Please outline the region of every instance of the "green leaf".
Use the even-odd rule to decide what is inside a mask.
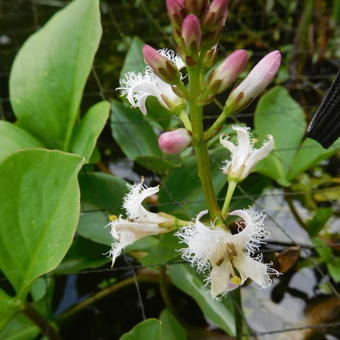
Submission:
[[[78,156],[58,151],[50,151],[42,149],[32,149],[16,152],[0,164],[0,191],[3,196],[0,200],[0,267],[22,298],[26,294],[30,284],[41,275],[54,269],[61,261],[71,244],[78,220],[79,214],[79,190],[77,180],[77,174],[84,160]]]
[[[255,130],[257,135],[261,141],[266,140],[268,133],[274,137],[275,145],[274,149],[269,156],[259,163],[257,167],[257,171],[270,177],[277,181],[281,185],[286,186],[290,185],[289,174],[297,149],[304,134],[306,126],[304,112],[300,106],[289,94],[287,90],[282,87],[275,87],[269,91],[260,99],[255,111]]]
[[[105,247],[97,243],[92,242],[86,239],[79,236],[75,240],[72,245],[62,262],[54,272],[60,274],[75,273],[85,269],[92,268],[101,267],[111,260],[103,254],[109,250]]]
[[[123,212],[121,208],[122,206],[124,196],[128,190],[127,183],[121,178],[101,173],[94,173],[82,172],[79,176],[79,181],[81,190],[82,210],[77,232],[82,236],[92,241],[106,245],[111,245],[112,241],[109,229],[105,228],[109,222],[107,216],[113,214],[118,216]]]
[[[289,179],[293,179],[297,175],[305,171],[313,166],[317,164],[321,161],[330,157],[340,149],[340,138],[328,149],[324,149],[319,143],[312,139],[306,138],[302,144],[299,148],[295,156],[291,166],[291,169],[288,175]]]
[[[18,314],[12,319],[4,329],[0,331],[0,339],[5,340],[31,340],[35,339],[40,332],[39,328],[30,321],[27,317],[22,314]]]
[[[171,280],[175,286],[190,296],[197,302],[205,316],[205,317],[222,329],[229,335],[235,335],[235,319],[233,313],[233,307],[227,298],[222,301],[213,300],[209,291],[193,269],[186,265],[178,264],[180,265],[171,265],[168,269]]]
[[[156,135],[147,119],[141,113],[134,109],[125,107],[125,106],[117,101],[112,101],[112,112],[111,125],[112,133],[114,138],[128,158],[134,160],[138,157],[148,157],[146,156],[162,158],[162,153],[158,145],[158,140]]]
[[[0,289],[0,330],[1,330],[6,326],[9,321],[14,315],[18,310],[20,308],[20,304],[17,299],[14,298],[7,295],[4,291]]]
[[[183,328],[176,318],[173,315],[169,310],[165,309],[166,310],[163,310],[160,316],[161,326],[161,335],[160,339],[163,340],[187,340],[187,338]]]
[[[0,142],[1,146],[0,151],[0,162],[8,156],[13,153],[21,149],[39,147],[43,147],[43,144],[36,139],[35,137],[31,136],[28,132],[21,128],[11,123],[4,121],[0,121]]]
[[[320,208],[316,210],[314,215],[313,218],[306,223],[308,228],[308,232],[311,237],[317,236],[331,216],[332,216],[333,212],[332,208]]]
[[[146,65],[144,61],[144,57],[142,51],[144,44],[144,43],[140,38],[136,37],[134,37],[131,42],[128,53],[127,54],[125,58],[123,66],[121,70],[120,77],[122,78],[126,72],[144,72],[145,70]]]
[[[148,255],[140,260],[141,263],[146,266],[151,265],[168,263],[171,260],[179,256],[178,249],[181,249],[183,247],[180,243],[179,239],[173,234],[176,232],[170,232],[165,234],[158,237],[158,244],[152,244],[149,250],[144,249],[144,251],[148,251]]]
[[[147,319],[135,326],[130,332],[126,333],[122,336],[121,336],[119,340],[139,340],[143,339],[152,340],[160,340],[161,338],[161,323],[159,320],[155,319]]]
[[[327,264],[327,266],[329,273],[334,280],[334,281],[339,282],[340,282],[340,259],[339,257],[335,257],[332,262]]]
[[[191,218],[196,215],[201,211],[206,209],[206,203],[199,179],[197,173],[197,169],[196,160],[192,157],[184,161],[182,166],[171,171],[162,183],[159,195],[160,210],[181,218]],[[224,148],[220,148],[211,152],[210,153],[210,157],[212,169],[212,176],[215,193],[218,194],[226,182],[226,176],[220,171],[222,161],[226,159],[227,154]]]
[[[99,0],[75,0],[52,17],[44,26],[27,40],[17,55],[13,65],[10,80],[10,97],[12,106],[20,125],[43,141],[48,147],[68,150],[73,128],[79,112],[79,108],[85,84],[91,69],[96,51],[98,47],[102,31],[100,21]]]
[[[168,129],[170,125],[171,122],[176,119],[179,123],[181,121],[169,111],[160,104],[156,97],[150,96],[147,99],[146,103],[147,111],[147,118],[157,122],[163,129]]]
[[[171,169],[180,167],[182,163],[182,161],[180,157],[167,158],[155,157],[145,156],[147,157],[138,157],[134,160],[144,167],[151,170],[155,172],[162,173],[166,172]]]
[[[96,142],[103,129],[108,118],[110,109],[110,105],[108,101],[103,101],[92,106],[82,119],[79,125],[75,131],[71,148],[72,152],[76,153],[82,156],[89,161],[96,145]]]

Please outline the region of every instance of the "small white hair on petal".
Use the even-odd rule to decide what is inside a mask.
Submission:
[[[264,227],[264,220],[266,216],[263,211],[256,211],[251,208],[246,209],[233,211],[228,214],[234,216],[238,216],[242,218],[245,223],[245,226],[243,226],[238,222],[236,222],[239,228],[239,233],[234,235],[233,236],[236,241],[244,244],[249,254],[252,254],[259,250],[260,246],[264,243],[264,240],[268,238],[270,234]]]
[[[172,50],[167,48],[163,48],[163,49],[158,50],[159,53],[171,61],[175,63],[176,66],[179,70],[185,67],[186,66],[184,62],[180,56],[176,52]]]

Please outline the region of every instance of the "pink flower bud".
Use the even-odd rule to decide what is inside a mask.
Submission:
[[[226,103],[227,106],[232,106],[234,110],[238,110],[244,107],[248,104],[262,92],[265,91],[264,90],[272,80],[276,74],[279,68],[281,61],[281,56],[280,52],[276,50],[268,54],[258,62],[248,75],[231,93]]]
[[[234,52],[229,56],[209,75],[208,82],[208,89],[211,94],[215,94],[219,93],[223,91],[235,81],[237,77],[241,74],[245,67],[247,63],[248,59],[248,55],[246,51],[241,49]]]
[[[207,5],[208,1],[206,0],[185,0],[185,7],[187,11],[187,12],[192,13],[198,16],[200,16]]]
[[[214,0],[210,5],[208,10],[204,17],[203,22],[203,28],[210,31],[220,27],[220,26],[224,26],[226,20],[227,14],[227,10],[228,0]]]
[[[180,128],[175,130],[163,133],[159,136],[159,138],[158,142],[161,150],[166,153],[171,154],[177,154],[184,150],[188,145],[190,145],[192,138],[188,132],[185,128]]]
[[[144,45],[143,50],[143,54],[146,62],[153,70],[156,75],[160,78],[166,82],[170,84],[177,84],[180,80],[181,76],[179,71],[174,62],[171,61],[149,45]]]
[[[184,2],[186,0],[166,0],[166,4],[168,12],[168,14],[173,24],[174,24],[179,27],[181,25],[184,18],[185,13]]]
[[[201,31],[199,19],[194,15],[189,15],[184,19],[182,27],[182,36],[184,43],[185,48],[187,53],[190,55],[196,54],[199,50],[201,43]]]

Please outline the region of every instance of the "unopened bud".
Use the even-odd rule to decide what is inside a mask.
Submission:
[[[175,130],[163,133],[159,136],[159,138],[158,142],[161,150],[166,153],[171,154],[177,154],[184,150],[187,146],[189,146],[192,140],[192,138],[188,131],[184,128],[180,128]]]
[[[229,56],[215,69],[211,73],[208,78],[208,89],[210,94],[217,94],[223,91],[235,81],[237,77],[241,74],[245,67],[247,63],[248,59],[248,55],[246,51],[241,49],[234,52]]]
[[[209,31],[213,30],[222,26],[224,26],[227,16],[227,10],[228,0],[214,0],[210,5],[208,10],[205,15],[203,21],[203,26],[205,30],[209,30]]]
[[[189,55],[193,55],[197,54],[200,48],[201,42],[201,31],[199,19],[194,15],[189,15],[184,19],[182,27],[182,36],[186,53]]]
[[[188,13],[192,13],[198,16],[200,16],[207,5],[208,1],[206,0],[185,0],[185,6],[186,10]]]
[[[279,68],[281,61],[281,56],[280,52],[276,50],[268,54],[258,62],[248,75],[231,93],[227,100],[226,105],[232,107],[236,111],[237,111],[243,108],[247,105],[262,92],[272,80],[276,74]]]
[[[180,27],[183,21],[185,14],[184,0],[166,0],[166,4],[168,12],[168,14],[172,22],[175,26]]]
[[[153,70],[156,75],[166,82],[170,84],[176,84],[180,81],[181,77],[180,73],[174,62],[171,61],[149,45],[144,45],[143,50],[143,54],[146,62]]]

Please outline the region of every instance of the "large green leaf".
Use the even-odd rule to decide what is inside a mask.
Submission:
[[[169,310],[165,309],[166,310],[163,310],[160,316],[161,326],[161,340],[187,340],[186,334],[185,333],[181,325],[178,321]]]
[[[230,335],[235,335],[235,319],[233,313],[233,307],[227,297],[222,301],[213,300],[208,290],[195,271],[187,265],[177,264],[179,265],[171,265],[168,269],[170,277],[175,286],[193,298],[197,302],[205,316],[207,318]]]
[[[4,291],[0,289],[0,331],[4,328],[9,321],[18,310],[20,307],[20,303],[14,298],[7,295]]]
[[[81,121],[74,134],[71,148],[72,152],[79,154],[85,158],[85,159],[89,160],[95,147],[98,138],[103,129],[108,118],[110,109],[110,104],[106,101],[98,103],[90,108]]]
[[[0,142],[1,146],[0,151],[0,162],[8,156],[13,153],[21,149],[39,147],[43,147],[42,143],[38,141],[35,137],[31,136],[28,132],[21,128],[11,123],[4,121],[0,121]]]
[[[121,336],[119,340],[139,340],[143,339],[152,340],[160,340],[161,338],[161,323],[159,320],[155,319],[147,319],[135,326],[130,332],[126,333],[122,336]]]
[[[121,178],[101,173],[94,173],[82,172],[79,177],[79,181],[81,190],[82,208],[78,229],[78,233],[84,237],[98,243],[107,245],[111,245],[112,239],[108,228],[104,228],[108,225],[108,220],[107,216],[113,214],[118,216],[123,213],[122,208],[123,198],[128,190],[127,183]]]
[[[282,87],[275,87],[266,93],[260,100],[256,108],[255,119],[255,130],[257,135],[261,141],[265,140],[267,135],[271,134],[274,138],[275,143],[275,147],[271,154],[258,164],[257,170],[262,173],[272,178],[285,187],[290,184],[288,176],[298,147],[304,134],[306,125],[303,110],[299,105],[289,94],[287,90]]]
[[[31,340],[35,339],[40,332],[39,328],[30,321],[27,317],[22,314],[17,314],[2,331],[0,327],[0,340]]]
[[[306,138],[299,148],[293,160],[290,171],[288,176],[290,180],[297,175],[303,172],[314,165],[318,163],[322,160],[330,157],[338,150],[340,149],[340,137],[329,149],[324,149],[319,143],[312,139]]]
[[[10,78],[10,95],[12,107],[20,125],[45,142],[48,147],[68,150],[73,128],[77,117],[84,87],[92,65],[95,53],[98,47],[102,31],[100,21],[99,0],[74,0],[66,7],[53,16],[45,26],[27,40],[19,52],[14,62]]]
[[[155,157],[162,158],[162,153],[158,145],[158,141],[157,136],[153,130],[151,125],[145,117],[138,110],[126,107],[117,101],[112,101],[112,110],[111,127],[113,136],[116,141],[129,159],[134,160],[138,157]]]
[[[140,38],[136,37],[134,37],[131,42],[128,52],[125,58],[123,66],[121,70],[121,77],[123,77],[125,73],[130,72],[144,72],[146,65],[144,61],[144,57],[142,51],[144,44],[144,43]]]
[[[0,164],[0,192],[3,196],[0,200],[0,268],[5,274],[21,297],[25,295],[30,284],[41,275],[54,269],[61,261],[71,244],[77,225],[79,214],[79,191],[77,179],[78,172],[83,162],[82,157],[58,151],[50,151],[42,149],[29,149],[14,153]]]
[[[192,218],[201,211],[206,209],[206,203],[199,179],[197,173],[197,169],[196,160],[192,157],[183,162],[182,166],[171,171],[162,183],[160,187],[159,201],[160,205],[159,206],[160,210],[184,218]],[[218,194],[226,182],[226,177],[220,169],[223,160],[225,160],[227,154],[224,148],[220,148],[210,153],[210,157],[212,169],[213,184],[215,189],[215,193]]]

